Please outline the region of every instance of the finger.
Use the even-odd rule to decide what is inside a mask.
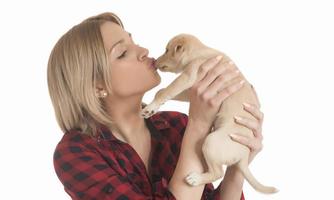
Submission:
[[[200,81],[207,82],[207,85],[211,84],[216,78],[228,70],[230,71],[237,70],[237,69],[232,61],[223,61],[221,60],[217,63],[210,69],[209,70],[205,76],[205,77]]]
[[[213,83],[206,88],[205,89],[204,95],[210,97],[210,98],[217,95],[219,90],[220,91],[223,88],[227,87],[227,82],[233,79],[236,79],[232,82],[240,82],[240,78],[237,81],[236,77],[240,77],[239,74],[239,72],[235,71],[230,71],[230,69],[228,73],[227,70],[225,73],[220,75]],[[231,83],[230,84],[231,86]]]
[[[252,149],[254,148],[254,144],[251,142],[251,138],[248,138],[248,137],[237,134],[232,134],[234,133],[230,134],[230,136],[232,140],[237,142],[248,147],[248,148]]]
[[[197,76],[197,80],[200,81],[204,78],[209,70],[213,68],[216,64],[220,62],[223,57],[224,56],[220,55],[218,56],[217,56],[213,58],[211,58],[207,60],[202,64],[199,67]]]
[[[218,77],[207,89],[207,92],[211,94],[212,93],[215,95],[228,86],[234,83],[240,82],[242,78],[240,75],[240,72],[237,70],[226,70],[224,73],[219,76]],[[232,82],[230,83],[229,83],[230,81]],[[230,80],[234,80],[232,81]]]
[[[259,109],[256,105],[248,103],[243,103],[244,107],[244,111],[245,110],[255,117],[257,119],[262,123],[263,121],[264,115]]]
[[[234,93],[243,87],[245,82],[246,81],[242,80],[241,81],[234,83],[225,88],[214,97],[213,101],[215,102],[219,102],[221,103],[227,98]]]
[[[249,151],[260,151],[263,147],[261,140],[256,139],[252,138],[249,138],[240,134],[232,134],[234,133],[230,134],[230,138],[234,141],[246,146],[251,150]]]
[[[231,73],[236,71],[232,66],[227,63],[224,64],[218,63],[215,67],[211,69],[201,81],[200,84],[201,85],[200,87],[204,89],[205,89],[210,85],[216,82],[217,79],[222,80],[224,80],[225,76]],[[231,77],[226,77],[229,78]]]
[[[255,137],[260,139],[264,138],[262,137],[261,124],[260,125],[259,121],[243,117],[237,116],[235,116],[236,122],[237,123],[246,127],[247,128],[251,129]]]

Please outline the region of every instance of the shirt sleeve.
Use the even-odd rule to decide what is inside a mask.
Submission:
[[[81,145],[77,145],[75,146],[68,146],[60,148],[57,148],[54,154],[54,165],[58,177],[64,186],[65,191],[75,200],[90,200],[94,199],[103,200],[113,200],[118,199],[125,200],[129,199],[134,200],[144,200],[148,199],[161,200],[175,200],[175,198],[168,189],[166,180],[162,180],[153,184],[154,191],[151,195],[143,194],[136,185],[132,184],[126,176],[122,176],[116,173],[98,153]]]

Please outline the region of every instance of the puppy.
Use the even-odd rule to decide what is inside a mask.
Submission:
[[[240,170],[245,178],[255,190],[264,193],[274,193],[278,191],[276,188],[265,186],[257,181],[248,168],[248,158],[250,152],[248,148],[232,140],[228,134],[233,133],[239,133],[248,137],[254,137],[252,131],[245,127],[235,123],[234,116],[241,116],[249,118],[253,118],[253,116],[244,110],[242,103],[247,102],[251,103],[260,107],[260,103],[254,90],[251,84],[240,74],[241,79],[245,81],[243,87],[226,99],[221,106],[214,122],[214,131],[207,136],[202,146],[202,151],[208,167],[208,171],[201,174],[194,172],[190,173],[186,178],[186,182],[193,186],[210,183],[224,176],[222,164],[229,166],[235,164]],[[218,61],[236,68],[236,67],[230,58],[221,52],[208,47],[203,44],[194,36],[187,34],[180,34],[171,39],[168,43],[164,54],[157,59],[156,66],[161,71],[177,73],[181,73],[168,87],[160,90],[155,96],[153,101],[142,110],[142,116],[146,118],[156,113],[160,106],[170,99],[182,101],[189,101],[188,91],[197,80],[199,67],[203,62],[209,58],[221,55],[222,59]],[[242,81],[232,79],[227,84],[237,81]]]

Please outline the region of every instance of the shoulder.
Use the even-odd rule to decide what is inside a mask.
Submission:
[[[80,130],[73,129],[65,133],[57,145],[56,149],[57,148],[62,148],[66,146],[78,145],[82,146],[83,145],[85,146],[87,143],[88,147],[91,142],[92,144],[93,139],[92,137],[88,135],[81,132]]]
[[[61,139],[58,143],[55,148],[53,157],[54,163],[55,164],[59,162],[63,162],[65,158],[66,159],[69,158],[73,159],[73,155],[76,155],[83,154],[88,151],[91,152],[95,152],[96,150],[94,139],[78,130],[73,129],[65,133]]]

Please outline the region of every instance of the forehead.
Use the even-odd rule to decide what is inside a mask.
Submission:
[[[101,32],[104,43],[108,49],[115,43],[122,39],[126,33],[119,25],[113,22],[112,22],[109,21],[102,24],[100,30],[101,28]]]

